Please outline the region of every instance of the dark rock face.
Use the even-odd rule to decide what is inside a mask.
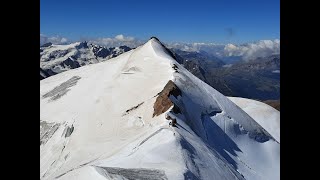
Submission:
[[[122,116],[124,116],[128,114],[132,111],[136,109],[144,103],[143,101],[142,103],[140,103],[137,105],[125,111],[125,114],[124,112]]]
[[[50,76],[46,71],[41,68],[40,69],[40,80],[44,79]]]
[[[65,65],[71,68],[72,69],[74,69],[80,67],[80,65],[77,61],[73,60],[69,57],[70,58],[68,58],[60,64],[62,65],[60,66],[65,67]]]
[[[52,45],[52,44],[53,43],[50,42],[46,43],[39,47],[48,47]]]
[[[169,99],[170,95],[173,95],[174,97],[181,96],[181,90],[170,80],[165,86],[164,88],[159,94],[153,107],[154,109],[153,117],[161,114],[168,110],[170,107],[174,105],[172,101]],[[176,108],[175,111],[177,112],[181,111]]]
[[[130,47],[126,46],[121,46],[118,48],[123,49],[124,52],[130,51],[132,49]]]
[[[75,47],[78,49],[82,49],[82,48],[86,49],[89,48],[87,42],[85,41],[86,42],[82,42],[77,46]]]
[[[267,100],[262,102],[265,103],[278,110],[279,112],[280,110],[280,100]]]
[[[66,130],[65,134],[65,138],[69,137],[73,132],[74,130],[74,126],[72,125],[71,127],[67,127]]]
[[[69,50],[58,50],[51,52],[48,59],[45,61],[50,61],[55,59],[58,58],[62,57],[69,53]]]
[[[93,50],[94,55],[97,57],[105,58],[106,57],[109,55],[110,55],[110,51],[106,48],[96,48],[96,46]]]

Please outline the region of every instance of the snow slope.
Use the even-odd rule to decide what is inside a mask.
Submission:
[[[280,112],[276,109],[264,103],[250,99],[237,97],[228,97],[229,99],[242,109],[264,128],[279,142],[280,142]]]
[[[279,168],[280,163],[279,159],[280,143],[268,132],[240,108],[227,98],[191,74],[175,61],[171,53],[155,38],[151,38],[146,44],[107,61],[82,67],[58,74],[40,81],[40,179],[188,179],[279,179],[280,175]],[[169,98],[179,112],[175,111],[172,108],[157,116],[153,116],[155,110],[154,105],[163,89],[171,79],[181,92],[178,96],[170,95]],[[169,126],[168,117],[177,121],[176,127]]]

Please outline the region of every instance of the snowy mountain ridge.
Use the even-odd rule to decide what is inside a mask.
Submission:
[[[239,107],[226,97],[193,75],[176,62],[174,55],[156,38],[151,38],[147,43],[107,61],[75,69],[55,75],[40,81],[40,179],[213,179],[280,179],[280,136],[274,136],[274,132],[270,133]]]

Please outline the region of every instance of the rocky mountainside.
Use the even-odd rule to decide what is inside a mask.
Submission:
[[[255,59],[247,61],[238,61],[233,64],[224,64],[222,61],[215,57],[202,52],[189,52],[173,49],[172,50],[177,58],[177,61],[193,74],[223,94],[227,96],[243,97],[253,99],[257,99],[262,101],[267,100],[274,99],[276,100],[280,98],[280,55],[273,55],[268,57]]]
[[[86,42],[78,42],[73,44],[65,45],[54,45],[51,43],[46,43],[40,47],[40,80],[47,77],[66,71],[90,64],[92,64],[104,61],[117,56],[123,53],[131,50],[131,48],[124,46],[109,48],[103,47],[98,45],[90,44]]]
[[[280,100],[265,100],[267,101],[262,101],[265,103],[278,110],[279,112],[280,110]]]

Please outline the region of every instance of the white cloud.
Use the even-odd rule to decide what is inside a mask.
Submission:
[[[258,57],[264,57],[269,56],[273,54],[280,54],[280,42],[279,38],[274,40],[261,40],[257,42],[238,45],[232,44],[225,44],[227,45],[212,43],[174,43],[168,44],[169,47],[179,49],[185,51],[204,51],[208,53],[216,56],[223,59],[223,58],[227,58],[233,56],[238,56],[243,58],[241,59],[247,60],[254,59]]]
[[[224,52],[225,56],[242,56],[243,59],[246,60],[254,59],[258,57],[264,57],[269,56],[275,54],[280,54],[280,42],[279,38],[274,40],[261,40],[257,42],[253,43],[249,43],[240,45],[227,44],[224,49]]]
[[[280,42],[279,38],[274,40],[261,40],[256,42],[237,45],[233,44],[229,44],[203,43],[199,42],[191,43],[173,42],[175,43],[165,43],[166,47],[179,49],[185,51],[204,51],[208,53],[218,57],[222,59],[236,56],[246,60],[254,59],[258,57],[264,57],[269,56],[273,54],[280,54]],[[96,44],[108,47],[116,47],[124,45],[134,48],[146,42],[146,40],[140,40],[133,37],[122,35],[124,34],[120,34],[113,37],[87,38],[82,38],[81,41],[87,41],[90,43]],[[49,37],[43,34],[40,34],[40,45],[45,43],[50,42],[54,44],[65,44],[71,42],[67,38],[56,36]]]
[[[68,39],[64,37],[57,36],[53,36],[49,37],[43,34],[40,34],[40,45],[51,42],[51,43],[56,44],[64,44],[68,43]]]
[[[136,47],[144,43],[143,41],[133,38],[135,37],[126,36],[119,34],[112,38],[108,37],[97,38],[93,39],[88,39],[87,41],[91,43],[100,45],[108,47],[113,47],[125,45],[131,47]]]

